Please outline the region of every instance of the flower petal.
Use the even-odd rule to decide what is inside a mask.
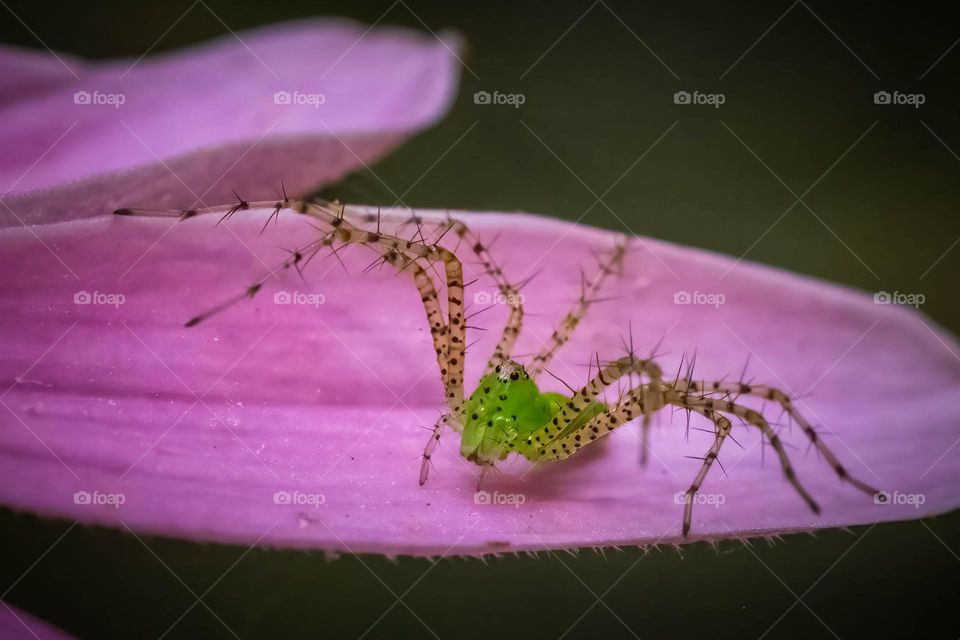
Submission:
[[[3,606],[0,609],[0,638],[7,640],[66,640],[72,637],[61,630],[46,623],[20,610],[8,603],[0,601]]]
[[[685,415],[662,411],[653,432],[651,463],[639,467],[637,428],[629,425],[569,460],[527,472],[523,461],[508,461],[483,487],[504,504],[475,503],[476,467],[458,456],[456,434],[445,434],[427,486],[418,487],[419,456],[442,404],[441,386],[422,307],[409,278],[384,271],[361,272],[374,255],[361,247],[339,252],[348,276],[333,257],[316,258],[304,275],[285,273],[256,296],[191,329],[183,321],[220,300],[235,295],[283,256],[276,248],[302,246],[316,232],[290,214],[259,235],[270,212],[251,212],[217,228],[215,215],[177,223],[156,219],[99,218],[33,229],[57,260],[24,228],[0,231],[10,273],[0,283],[0,330],[5,337],[0,376],[9,390],[0,400],[0,502],[32,512],[189,539],[379,553],[429,555],[682,541],[677,495],[690,485],[713,435],[686,429]],[[583,383],[593,352],[605,361],[619,356],[630,331],[641,354],[657,347],[658,359],[671,374],[696,350],[696,378],[736,380],[752,353],[746,377],[805,397],[796,403],[853,475],[901,497],[881,505],[840,481],[796,427],[779,430],[802,482],[821,503],[823,516],[815,516],[784,480],[776,458],[753,430],[736,425],[721,454],[702,491],[713,498],[694,507],[691,541],[923,517],[957,508],[960,362],[957,341],[914,310],[878,303],[861,292],[702,251],[640,237],[632,242],[622,276],[612,280],[593,309],[549,370],[573,386]],[[457,213],[487,241],[500,234],[492,250],[514,281],[539,273],[523,292],[528,313],[517,354],[534,354],[580,292],[580,274],[619,239],[617,234],[530,215]],[[471,320],[486,329],[469,351],[467,380],[475,384],[507,313],[502,305]],[[762,401],[752,404],[776,421],[781,410]],[[483,278],[467,290],[471,297],[491,288]],[[563,391],[561,383],[545,377],[542,386]],[[60,260],[78,277],[64,276]]]
[[[282,180],[290,194],[303,193],[376,159],[418,130],[442,117],[454,96],[458,71],[456,34],[426,35],[403,29],[375,29],[345,20],[317,19],[272,26],[221,38],[199,46],[136,60],[93,62],[0,48],[0,67],[13,70],[0,81],[0,113],[5,125],[0,134],[0,182],[7,207],[0,209],[0,227],[47,223],[103,214],[121,206],[185,207],[220,203],[233,198],[233,189],[249,200],[274,197]]]

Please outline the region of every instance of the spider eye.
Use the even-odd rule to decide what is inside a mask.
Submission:
[[[516,372],[514,372],[510,374],[510,376],[511,380],[515,381],[519,379],[520,375]]]
[[[497,365],[495,368],[495,372],[499,373],[501,370],[501,365]]]

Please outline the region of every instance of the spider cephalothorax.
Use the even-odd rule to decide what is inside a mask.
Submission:
[[[807,420],[797,411],[788,395],[773,387],[736,382],[695,380],[691,373],[668,380],[653,359],[640,359],[630,350],[627,356],[596,367],[597,373],[584,386],[567,394],[540,391],[535,380],[578,326],[607,277],[622,268],[627,242],[616,243],[592,280],[583,280],[580,296],[550,336],[548,343],[532,360],[529,370],[510,357],[523,325],[522,297],[493,259],[488,247],[461,221],[450,217],[432,220],[394,211],[385,214],[328,202],[308,202],[284,197],[280,200],[252,203],[241,200],[238,204],[184,211],[118,210],[117,215],[141,215],[191,218],[202,214],[219,213],[226,219],[242,210],[273,209],[270,220],[286,209],[306,218],[321,234],[290,253],[290,257],[242,294],[187,321],[187,327],[195,325],[239,300],[256,295],[268,278],[285,269],[301,270],[319,251],[351,244],[369,247],[379,254],[378,260],[412,276],[424,307],[444,389],[445,407],[424,450],[419,484],[427,480],[430,461],[445,427],[461,433],[460,454],[485,470],[514,452],[534,462],[562,460],[623,425],[641,419],[644,452],[651,415],[670,407],[700,414],[713,423],[714,441],[685,494],[682,531],[685,536],[690,528],[694,499],[731,431],[731,417],[759,431],[774,450],[786,479],[816,513],[820,508],[799,481],[780,438],[762,413],[737,402],[739,396],[759,397],[776,404],[796,423],[840,479],[873,496],[878,491],[850,474]],[[508,320],[476,389],[465,400],[464,373],[466,324],[463,267],[456,251],[439,244],[450,233],[457,246],[468,245],[509,306]],[[604,402],[604,391],[626,379],[633,384],[612,403]],[[447,302],[443,306],[431,273],[442,262]],[[380,229],[384,219],[396,225],[392,235]],[[408,225],[416,228],[410,240],[399,236]],[[435,240],[427,241],[423,231],[435,232]]]

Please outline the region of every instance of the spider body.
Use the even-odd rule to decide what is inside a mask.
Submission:
[[[536,463],[563,460],[622,426],[641,422],[641,464],[645,462],[652,415],[670,407],[701,415],[713,425],[713,442],[685,493],[681,534],[689,533],[694,500],[732,430],[732,418],[757,431],[775,453],[785,479],[816,514],[820,509],[798,478],[780,436],[762,412],[738,401],[742,395],[777,405],[802,432],[840,480],[873,497],[878,491],[850,474],[817,431],[796,408],[792,397],[775,387],[723,380],[695,380],[691,365],[683,376],[667,379],[653,358],[638,358],[630,345],[627,355],[603,364],[597,356],[594,374],[585,385],[568,395],[541,391],[535,381],[577,328],[609,275],[621,272],[626,251],[625,239],[612,248],[591,280],[582,274],[579,296],[526,368],[511,357],[523,326],[524,310],[518,286],[510,283],[486,244],[461,221],[453,217],[425,219],[415,214],[348,207],[336,202],[311,202],[289,198],[284,194],[282,199],[185,210],[120,209],[116,215],[163,217],[185,220],[207,214],[219,214],[222,222],[241,211],[273,209],[265,226],[287,209],[320,232],[264,276],[233,297],[186,322],[190,328],[244,299],[253,298],[268,280],[284,270],[295,269],[299,274],[322,249],[336,254],[345,245],[360,245],[379,255],[373,266],[391,266],[400,274],[410,274],[423,305],[444,392],[444,406],[423,452],[419,483],[427,482],[431,459],[446,428],[460,433],[460,455],[481,467],[480,480],[495,462],[516,453]],[[462,245],[478,259],[484,275],[493,281],[509,308],[507,320],[476,389],[465,399],[466,315],[464,270],[459,253]],[[606,400],[607,391],[626,381],[614,403]],[[381,227],[383,221],[393,226],[389,231]],[[442,277],[440,289],[432,276]]]
[[[559,424],[561,413],[573,400],[569,397],[555,392],[541,392],[522,365],[513,361],[507,361],[495,367],[495,371],[481,379],[478,386],[465,405],[460,450],[462,457],[483,467],[487,467],[515,452],[532,461],[538,461],[543,455],[540,446],[544,439],[538,433],[555,420]],[[570,432],[580,427],[607,407],[603,403],[594,402],[567,427]]]

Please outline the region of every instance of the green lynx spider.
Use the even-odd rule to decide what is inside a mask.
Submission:
[[[286,210],[306,218],[321,233],[240,294],[187,321],[187,327],[195,325],[235,303],[256,295],[267,280],[285,269],[302,270],[321,250],[330,249],[334,254],[346,245],[363,245],[379,253],[378,263],[411,274],[425,310],[445,392],[445,409],[435,425],[424,451],[419,483],[426,483],[431,461],[445,426],[461,434],[460,455],[481,467],[480,477],[496,463],[514,452],[535,462],[562,460],[625,424],[641,419],[644,448],[652,414],[671,406],[703,415],[714,424],[714,440],[685,495],[682,534],[688,536],[695,497],[731,431],[731,416],[759,430],[776,455],[787,480],[816,514],[819,506],[799,481],[781,440],[762,413],[735,402],[740,395],[757,396],[776,403],[800,428],[840,479],[873,496],[877,490],[852,476],[784,392],[773,387],[735,382],[694,380],[689,370],[686,376],[666,380],[653,358],[639,358],[633,353],[603,365],[597,360],[597,374],[571,396],[540,391],[535,381],[577,327],[606,279],[623,264],[625,243],[615,245],[594,278],[584,283],[578,300],[552,333],[547,346],[531,360],[529,369],[510,357],[523,324],[524,311],[517,287],[509,283],[485,244],[461,221],[448,217],[443,220],[419,218],[415,213],[373,212],[331,202],[314,202],[290,198],[284,193],[282,199],[257,202],[240,201],[231,205],[185,210],[120,209],[116,215],[188,218],[219,213],[223,221],[244,210],[273,209],[264,227]],[[442,246],[439,240],[451,232],[459,245],[467,244],[510,307],[508,320],[475,391],[465,399],[464,378],[466,324],[463,267],[455,251]],[[630,381],[635,374],[641,380],[610,405],[603,402],[602,392],[625,377]],[[442,305],[431,273],[440,262],[443,266],[446,286],[446,310]],[[381,222],[396,224],[394,235],[381,231]],[[399,235],[407,226],[416,228],[410,240]],[[425,240],[424,228],[440,234],[432,241]]]

